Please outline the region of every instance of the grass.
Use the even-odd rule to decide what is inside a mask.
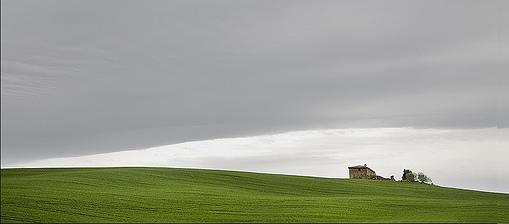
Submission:
[[[1,222],[202,222],[488,222],[509,223],[509,194],[481,192],[418,184],[384,181],[337,179],[227,171],[159,168],[74,168],[70,169],[1,169]]]

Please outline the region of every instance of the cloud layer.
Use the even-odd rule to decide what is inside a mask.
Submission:
[[[2,105],[1,130],[2,163],[6,165],[43,158],[83,155],[157,146],[193,140],[254,135],[305,129],[379,127],[461,128],[506,127],[509,119],[508,70],[509,47],[508,17],[509,5],[507,1],[311,1],[143,1],[97,0],[15,1],[1,1]]]
[[[505,160],[507,154],[509,129],[493,129],[446,130],[402,128],[370,128],[368,129],[338,129],[303,131],[239,138],[230,138],[198,141],[138,150],[125,151],[77,157],[47,159],[16,165],[18,167],[36,167],[139,166],[185,167],[238,170],[332,177],[348,177],[347,166],[367,164],[380,175],[388,177],[392,175],[399,179],[404,168],[425,172],[439,185],[492,191],[509,192],[509,170],[506,165]]]

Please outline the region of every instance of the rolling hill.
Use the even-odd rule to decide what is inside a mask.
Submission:
[[[215,222],[496,222],[509,223],[509,194],[481,192],[410,183],[382,181],[337,179],[227,171],[164,168],[71,168],[67,169],[1,169],[1,222]]]

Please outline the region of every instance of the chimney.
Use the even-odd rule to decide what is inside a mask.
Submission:
[[[367,167],[366,163],[365,165],[364,163],[364,167]]]

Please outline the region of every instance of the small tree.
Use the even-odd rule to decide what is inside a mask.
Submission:
[[[430,178],[423,173],[421,172],[420,171],[417,175],[417,180],[422,183],[430,183],[432,182]]]
[[[408,169],[404,169],[402,177],[402,181],[414,182],[416,178],[415,174],[410,170]]]

